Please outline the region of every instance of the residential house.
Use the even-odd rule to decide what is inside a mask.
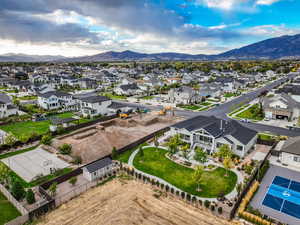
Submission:
[[[139,86],[135,83],[131,83],[133,84],[120,85],[114,89],[114,92],[119,95],[124,95],[129,96],[138,95],[144,92],[138,87]]]
[[[93,79],[87,78],[82,78],[78,79],[78,84],[80,88],[87,89],[92,89],[97,87],[97,81]]]
[[[18,111],[18,110],[13,104],[11,98],[7,95],[3,93],[0,93],[0,118],[3,118],[8,117],[12,115],[16,115]]]
[[[49,91],[51,92],[39,93],[38,94],[38,106],[44,109],[51,110],[57,109],[61,109],[70,111],[77,110],[78,108],[76,100],[75,100],[71,94],[65,92],[59,91]]]
[[[263,100],[263,109],[265,113],[265,117],[271,119],[282,119],[291,120],[298,119],[300,111],[300,103],[296,101],[290,96],[284,93],[280,94],[278,94],[272,97],[265,97]]]
[[[94,181],[105,177],[108,175],[112,175],[113,173],[114,168],[114,164],[111,158],[109,157],[105,157],[85,166],[84,168],[83,166],[83,177],[90,181]]]
[[[234,154],[238,155],[241,157],[243,157],[255,146],[257,138],[257,132],[253,130],[243,126],[238,122],[234,120],[228,121],[223,120],[217,118],[213,116],[209,117],[205,116],[198,116],[191,119],[183,121],[171,126],[171,133],[174,135],[179,134],[182,140],[190,144],[192,149],[198,146],[205,150],[207,153],[211,154],[217,152],[220,147],[225,144],[230,146]]]
[[[112,103],[112,100],[109,98],[105,96],[88,96],[90,97],[86,97],[78,99],[79,104],[81,112],[81,114],[85,117],[93,117],[101,115],[107,115],[111,114],[109,107]]]
[[[300,137],[295,137],[293,138],[289,138],[288,140],[280,141],[277,145],[275,149],[276,150],[278,151],[278,158],[281,164],[285,166],[290,166],[300,168],[300,148],[299,150],[300,142]]]
[[[200,97],[206,97],[204,98],[211,97],[216,98],[221,96],[222,92],[222,90],[221,85],[214,83],[206,83],[201,85],[200,86],[199,93]]]
[[[182,87],[170,89],[168,93],[168,101],[172,103],[183,104],[193,104],[198,102],[201,100],[198,92],[190,87],[184,86],[182,86]]]

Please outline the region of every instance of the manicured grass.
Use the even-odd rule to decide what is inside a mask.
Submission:
[[[22,214],[7,200],[7,199],[0,191],[0,225],[3,225],[12,220],[16,218]]]
[[[236,113],[241,111],[245,108],[249,106],[249,104],[248,104],[241,106],[241,107],[236,109],[230,113],[229,112],[229,116],[230,116]]]
[[[207,102],[203,102],[199,104],[203,106],[208,106],[213,105],[211,103]]]
[[[211,107],[209,106],[205,107],[204,107],[199,110],[200,111],[204,111],[209,109]]]
[[[151,100],[155,97],[153,96],[143,96],[145,97],[140,97],[139,99],[147,100]]]
[[[182,105],[178,107],[189,110],[198,110],[202,107],[200,107],[196,105]]]
[[[128,97],[124,96],[115,95],[111,93],[104,93],[103,95],[112,99],[117,100],[126,100],[127,98]]]
[[[264,118],[259,112],[259,104],[254,104],[254,105],[250,107],[246,110],[242,112],[237,115],[236,116],[240,118],[255,120],[259,120],[258,121],[263,119]]]
[[[229,97],[238,96],[238,94],[234,93],[226,93],[225,92],[224,97],[229,98]]]
[[[274,136],[270,134],[260,133],[258,134],[258,138],[262,140],[269,141],[274,140]]]
[[[136,156],[133,163],[136,168],[144,172],[161,178],[173,185],[191,194],[196,195],[202,197],[213,198],[217,197],[220,193],[226,194],[230,193],[234,188],[236,184],[237,180],[237,176],[233,171],[228,171],[228,176],[225,176],[226,172],[225,168],[218,168],[212,171],[205,171],[202,178],[202,182],[200,184],[201,191],[199,193],[197,190],[197,185],[194,181],[192,177],[193,177],[194,170],[180,165],[168,159],[165,155],[167,151],[163,149],[157,149],[153,147],[150,147],[143,150],[144,154],[142,157],[139,152]]]
[[[22,100],[20,101],[25,100],[36,100],[37,98],[37,96],[24,96],[22,97],[18,97],[17,100]]]
[[[124,163],[128,163],[128,161],[130,157],[131,154],[138,148],[140,147],[138,145],[137,147],[124,152],[120,154],[116,157],[116,161],[117,160]],[[147,144],[142,144],[142,146],[144,146]]]
[[[50,120],[46,120],[42,121],[36,121],[38,122],[32,121],[27,121],[12,123],[1,126],[1,129],[8,133],[10,132],[19,139],[19,138],[24,137],[30,137],[32,134],[34,132],[40,135],[46,134],[49,130],[49,126],[51,122]],[[63,113],[55,115],[49,116],[51,117],[68,118],[74,116],[74,114],[70,112],[65,112],[67,113]],[[84,119],[84,118],[79,120],[79,123],[84,123],[90,121],[90,119]],[[77,121],[73,122],[77,124]]]
[[[8,158],[9,157],[23,153],[34,150],[35,149],[39,146],[37,145],[29,148],[28,148],[12,152],[10,152],[3,154],[0,155],[0,159]]]

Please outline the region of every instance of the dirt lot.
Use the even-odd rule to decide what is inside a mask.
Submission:
[[[180,120],[181,119],[168,116],[158,116],[148,115],[141,118],[137,116],[124,120],[120,119],[116,119],[101,123],[82,130],[74,132],[72,135],[67,135],[66,137],[54,140],[53,145],[56,147],[64,143],[72,144],[72,154],[75,155],[81,156],[84,164],[94,160],[105,156],[111,153],[114,146],[118,149],[127,145],[153,132],[170,125]]]
[[[158,198],[154,197],[155,192],[151,187],[132,180],[126,180],[118,178],[102,186],[90,190],[79,197],[74,199],[42,218],[39,224],[48,225],[107,225],[156,225],[178,225],[182,224],[187,225],[232,225],[233,223],[213,216],[209,213],[193,207],[181,201],[169,196],[161,196]]]

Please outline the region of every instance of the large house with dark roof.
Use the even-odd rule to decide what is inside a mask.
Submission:
[[[112,104],[112,100],[109,98],[105,96],[88,96],[90,97],[86,97],[78,99],[81,111],[81,114],[85,117],[93,117],[101,115],[106,115],[110,114],[109,106]]]
[[[171,126],[171,131],[172,135],[179,134],[182,140],[187,143],[191,144],[191,150],[198,146],[205,150],[207,153],[211,154],[217,151],[219,147],[225,144],[229,145],[234,153],[235,154],[243,157],[255,146],[257,138],[257,132],[251,129],[247,128],[243,126],[238,122],[233,120],[229,121],[222,120],[212,116],[211,117],[203,116],[198,116],[191,119],[183,121]]]
[[[42,93],[38,93],[38,103],[39,107],[40,107],[47,110],[59,109],[72,110],[76,110],[77,108],[77,104],[75,100],[71,94],[65,92],[59,91],[48,91],[50,92]]]

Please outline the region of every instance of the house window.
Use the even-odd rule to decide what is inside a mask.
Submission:
[[[300,157],[296,156],[294,156],[294,161],[296,162],[300,162]]]
[[[223,145],[225,144],[218,142],[217,141],[216,147],[219,148]]]
[[[237,145],[237,150],[239,151],[243,151],[243,146],[239,145]]]

